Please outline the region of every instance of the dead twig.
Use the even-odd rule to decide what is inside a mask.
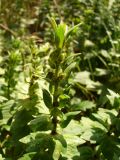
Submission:
[[[1,28],[9,32],[14,36],[16,36],[16,33],[12,30],[6,26],[2,24],[0,24],[0,28]]]

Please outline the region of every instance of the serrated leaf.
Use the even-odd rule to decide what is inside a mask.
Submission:
[[[81,139],[80,138],[80,137],[73,135],[68,134],[64,134],[65,139],[67,143],[67,151],[64,153],[62,153],[62,156],[67,158],[68,159],[72,160],[73,158],[73,157],[81,155],[80,154],[78,150],[77,147],[78,146],[82,144],[86,142],[85,141]]]
[[[49,92],[45,89],[43,89],[43,99],[46,106],[47,107],[50,109],[51,107],[52,109],[52,98]]]
[[[66,134],[75,135],[79,135],[81,132],[80,123],[78,121],[72,120],[71,120],[67,127],[63,129],[63,133],[62,131],[63,135]]]
[[[82,117],[80,125],[82,126],[80,126],[81,130],[81,134],[82,133],[80,137],[85,140],[88,141],[90,141],[92,143],[100,142],[104,137],[108,131],[102,124],[96,121],[91,120],[91,119],[86,117]]]
[[[118,114],[116,110],[114,109],[110,110],[101,108],[100,107],[98,111],[96,115],[96,113],[93,113],[93,115],[99,123],[101,123],[104,127],[108,128],[108,126],[112,124],[113,121]]]
[[[95,127],[87,129],[86,130],[83,134],[82,132],[81,138],[86,141],[90,141],[92,143],[101,143],[101,142],[106,134],[107,133],[103,130],[99,128]]]
[[[68,159],[72,160],[74,156],[79,156],[79,152],[77,148],[78,147],[74,145],[74,142],[73,144],[69,144],[67,148],[67,152],[64,154],[61,155],[65,157]]]
[[[90,101],[86,101],[88,100],[80,102],[78,103],[80,104],[77,104],[73,105],[73,110],[77,110],[86,111],[87,109],[91,109],[96,106],[94,102]]]

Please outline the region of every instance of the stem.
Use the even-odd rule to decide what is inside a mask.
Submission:
[[[55,73],[54,86],[55,87],[53,95],[53,109],[58,107],[58,90],[59,82],[58,78],[59,68],[59,62],[57,66],[56,65]],[[54,115],[52,119],[53,127],[52,131],[51,132],[52,136],[53,135],[57,134],[57,126],[58,122],[57,115]],[[61,49],[58,53],[59,55],[61,53]]]
[[[9,74],[8,75],[7,88],[7,98],[10,99],[10,90],[11,86],[10,81],[11,83],[11,77],[13,77]],[[9,66],[8,66],[7,70],[8,68],[8,73],[10,73],[11,70]],[[9,65],[10,65],[10,64],[9,63]],[[6,74],[7,74],[7,73],[6,72]]]
[[[22,69],[24,77],[24,82],[26,82],[25,69],[25,56],[23,52],[24,51],[21,51],[22,63]]]
[[[10,81],[9,83],[10,79],[8,82],[7,89],[7,98],[10,99]]]
[[[58,119],[57,121],[57,116],[55,116],[52,118],[53,128],[51,132],[52,135],[56,135],[57,133],[57,125]]]

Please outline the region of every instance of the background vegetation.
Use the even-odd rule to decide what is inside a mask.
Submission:
[[[30,0],[0,0],[0,159],[3,160],[90,160],[120,160],[120,11],[120,0]]]

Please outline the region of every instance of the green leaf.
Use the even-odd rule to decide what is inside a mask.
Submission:
[[[60,95],[59,98],[63,100],[70,99],[70,97],[68,95],[64,94]]]
[[[70,28],[66,34],[66,39],[68,39],[71,34],[76,31],[76,29],[83,23],[80,23],[74,26],[75,27]]]
[[[55,140],[55,148],[53,154],[53,158],[54,160],[58,160],[60,157],[62,148],[62,144],[57,140]]]
[[[18,142],[19,139],[27,135],[28,134],[29,134],[30,129],[28,125],[27,125],[30,120],[34,118],[33,117],[32,114],[24,109],[24,110],[17,111],[14,117],[13,118],[11,126],[11,130],[12,138],[15,142]]]
[[[57,116],[62,117],[63,115],[61,110],[56,107],[55,107],[51,109],[51,115],[53,116]]]
[[[114,101],[113,107],[117,109],[118,108],[120,107],[120,98],[115,98]]]
[[[119,140],[118,142],[116,138],[111,136],[112,137],[106,136],[103,140],[103,141],[100,146],[100,148],[104,156],[107,160],[112,160],[116,154],[118,157],[120,157],[120,149]]]
[[[4,103],[2,102],[7,101],[7,98],[3,97],[5,96],[0,96],[0,103]]]
[[[76,62],[72,62],[64,71],[66,74],[67,76],[71,71],[71,70],[75,68],[76,66]]]
[[[95,82],[92,80],[91,79],[90,75],[91,77],[91,73],[87,71],[81,71],[83,72],[78,72],[75,77],[74,80],[75,83],[79,83],[86,86],[87,89],[92,90],[96,90],[96,88],[101,87],[101,83],[97,81],[98,82]]]
[[[118,114],[116,110],[114,109],[110,110],[101,108],[100,107],[97,113],[93,113],[92,115],[96,118],[96,120],[100,123],[105,127],[106,127],[106,129],[111,125],[115,118]]]
[[[94,74],[96,76],[104,76],[109,74],[110,72],[108,69],[96,68]]]
[[[119,107],[120,101],[119,103],[120,99],[119,101],[120,97],[120,95],[117,93],[116,93],[113,91],[109,89],[108,90],[110,95],[107,95],[107,97],[109,100],[112,106],[116,105],[116,102],[118,104],[117,107]]]
[[[59,107],[62,107],[60,108],[67,106],[65,105],[69,102],[70,98],[69,96],[65,94],[61,94],[59,97]]]
[[[67,144],[65,138],[62,136],[64,135],[58,134],[53,137],[55,140],[59,140],[63,147],[66,148],[67,146]]]
[[[36,95],[32,96],[32,99],[28,98],[24,99],[22,99],[18,101],[20,103],[18,105],[22,107],[19,109],[24,109],[29,110],[33,109],[34,106],[34,110],[38,100],[38,96],[34,96]]]
[[[92,143],[101,142],[101,141],[104,137],[108,131],[102,124],[96,121],[91,120],[91,119],[86,117],[82,117],[80,125],[81,130],[81,134],[82,133],[80,137],[85,140],[88,141],[90,141]]]
[[[78,72],[75,77],[74,81],[77,82],[82,83],[80,84],[87,85],[89,82],[90,84],[92,80],[90,78],[90,72],[86,71],[81,71],[83,72]]]
[[[1,154],[0,155],[0,159],[2,160],[3,158]]]
[[[119,134],[120,132],[120,119],[118,117],[115,122],[117,131],[118,131]]]
[[[32,137],[29,137],[29,143],[27,145],[26,152],[37,152],[38,158],[38,159],[42,159],[51,160],[52,158],[55,146],[55,143],[52,136],[50,134],[44,132],[42,133],[37,133],[35,136],[34,134],[32,139]],[[24,139],[21,140],[24,142]]]
[[[19,140],[21,142],[25,144],[32,142],[31,141],[31,140],[35,140],[35,138],[38,133],[39,132],[33,132],[35,133],[31,133],[25,136]]]
[[[92,160],[94,155],[94,154],[93,150],[89,147],[87,146],[82,147],[78,148],[80,155],[78,158],[80,158],[77,160],[81,159],[79,160]],[[77,158],[77,157],[76,156],[76,158]]]
[[[81,134],[81,132],[80,123],[78,121],[72,120],[71,120],[67,127],[63,129],[62,133],[64,134],[62,135],[67,134],[73,135],[77,135]]]
[[[0,121],[0,125],[7,124],[8,121],[12,116],[11,110],[15,102],[13,101],[15,100],[10,100],[6,102],[1,104],[0,108],[1,112],[2,119],[1,117]]]
[[[43,89],[43,99],[46,106],[47,107],[50,109],[51,107],[52,109],[52,98],[49,92],[45,89]]]
[[[67,144],[63,136],[61,135],[56,135],[52,138],[54,138],[55,144],[55,148],[53,154],[53,158],[54,160],[58,160],[61,154],[61,153],[65,153],[65,152],[67,148]]]
[[[61,127],[63,128],[67,127],[67,126],[72,119],[82,111],[73,111],[75,112],[70,112],[66,113],[63,117],[63,119],[60,124]]]
[[[63,49],[62,48],[64,44],[66,38],[66,41],[72,33],[76,31],[76,29],[83,23],[79,23],[78,25],[76,25],[68,30],[68,28],[66,24],[61,21],[61,23],[57,26],[56,22],[55,22],[54,18],[50,18],[50,21],[54,30],[55,36],[55,41],[57,48]]]
[[[62,48],[64,44],[65,36],[66,26],[67,28],[66,24],[62,23],[60,24],[59,24],[56,30],[55,35],[55,41],[57,48],[63,49]]]
[[[81,137],[73,135],[68,134],[64,134],[64,137],[67,143],[67,151],[63,153],[61,153],[63,157],[67,157],[65,158],[72,160],[74,156],[75,157],[80,155],[80,154],[77,148],[77,146],[81,145],[81,144],[85,143],[85,141],[79,138]]]
[[[37,117],[33,120],[32,119],[29,123],[30,128],[35,132],[36,131],[46,131],[51,129],[52,128],[52,124],[50,120],[50,117],[48,115],[42,114],[41,115]]]
[[[32,160],[32,159],[36,153],[37,152],[30,152],[32,153],[27,153],[25,154],[20,158],[17,160]]]
[[[77,110],[86,111],[87,109],[91,109],[96,106],[94,102],[90,101],[86,101],[88,100],[80,102],[78,103],[80,104],[77,104],[73,105],[73,110]]]
[[[57,26],[56,22],[54,18],[49,18],[50,21],[55,32],[56,32],[57,28]]]

